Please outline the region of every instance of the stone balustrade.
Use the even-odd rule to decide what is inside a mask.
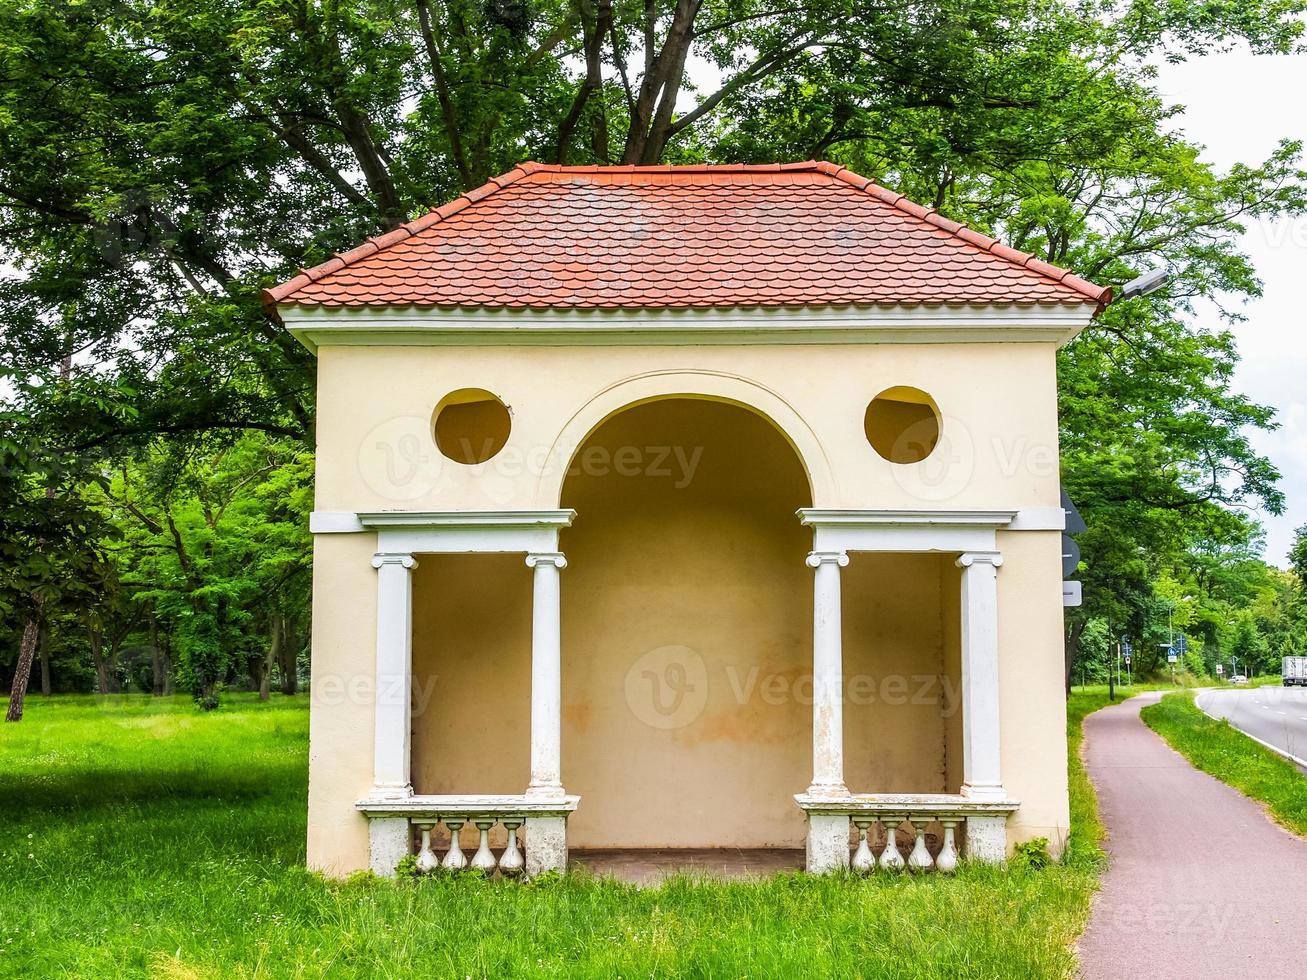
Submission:
[[[809,855],[809,869],[827,871],[849,866],[856,871],[869,872],[875,869],[953,872],[961,859],[958,828],[965,828],[965,857],[990,864],[1005,861],[1007,848],[1006,827],[1007,817],[1020,806],[1013,800],[978,800],[956,794],[852,794],[842,797],[801,794],[794,798],[810,819],[843,824],[845,832],[842,842],[828,854]],[[905,825],[911,828],[912,845],[906,853],[899,846],[898,835]],[[936,826],[939,846],[934,854],[927,845],[927,831]],[[856,845],[850,857],[847,842],[850,823],[856,834]]]
[[[567,869],[566,819],[580,801],[578,796],[566,796],[553,800],[511,795],[497,796],[417,795],[393,799],[363,799],[355,804],[370,820],[370,869],[378,875],[393,876],[397,865],[406,855],[413,854],[414,829],[417,833],[416,866],[419,872],[472,870],[486,875],[498,873],[510,878]],[[463,847],[459,833],[469,825],[478,831],[478,845],[470,855]],[[490,834],[497,825],[505,828],[506,840],[497,856],[492,848]],[[441,825],[450,833],[443,854],[438,853],[435,832]],[[518,835],[523,826],[526,831],[524,843]]]

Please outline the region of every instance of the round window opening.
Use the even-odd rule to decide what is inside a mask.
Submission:
[[[880,456],[890,462],[904,464],[920,462],[928,457],[938,443],[940,434],[940,415],[937,405],[930,395],[916,388],[905,386],[887,388],[875,397],[867,407],[864,423],[866,438]]]
[[[484,389],[466,388],[449,393],[441,401],[434,412],[434,437],[438,448],[445,457],[456,462],[470,465],[485,462],[500,452],[506,444],[511,428],[510,412],[500,399]]]

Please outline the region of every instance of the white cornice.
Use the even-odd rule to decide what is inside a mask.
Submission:
[[[998,555],[998,531],[1059,530],[1063,525],[1061,508],[1035,508],[992,510],[900,510],[820,509],[804,508],[797,512],[802,524],[813,528],[814,551],[877,552],[992,553]]]
[[[949,511],[917,510],[903,511],[881,510],[829,510],[805,508],[798,511],[801,523],[806,526],[863,527],[877,528],[934,526],[939,527],[977,527],[995,529],[1005,528],[1012,524],[1020,511],[1014,510],[989,510]]]
[[[361,528],[458,528],[465,529],[549,527],[558,528],[570,526],[576,515],[575,509],[512,511],[457,511],[435,512],[411,511],[391,511],[358,513],[356,517]]]
[[[1016,342],[1066,343],[1090,322],[1094,309],[1087,305],[954,305],[834,307],[537,310],[533,309],[320,307],[284,306],[279,309],[286,328],[312,351],[323,345],[388,346],[402,345],[463,346],[515,345],[556,346],[786,344]]]
[[[423,553],[519,553],[556,555],[559,530],[572,524],[577,512],[570,509],[554,510],[490,511],[391,511],[355,513],[349,512],[315,511],[310,516],[310,531],[317,535],[372,532],[376,534],[378,555],[402,556]]]

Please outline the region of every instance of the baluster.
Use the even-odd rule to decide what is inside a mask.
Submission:
[[[517,836],[517,830],[523,822],[520,818],[507,818],[502,821],[508,835],[507,844],[499,859],[498,866],[501,874],[507,877],[514,877],[520,875],[524,869],[524,857],[518,845]]]
[[[461,870],[467,867],[467,859],[460,846],[459,831],[466,822],[464,817],[446,817],[445,822],[451,833],[450,847],[440,865],[447,870]]]
[[[886,845],[879,858],[879,865],[882,869],[893,870],[903,869],[905,862],[897,847],[896,834],[898,824],[902,822],[902,817],[895,815],[887,815],[881,819],[886,831]]]
[[[434,824],[429,822],[418,824],[421,835],[421,845],[416,860],[416,871],[425,874],[435,870],[439,865],[439,860],[431,846],[431,834]]]
[[[959,821],[954,818],[945,818],[941,820],[944,831],[943,846],[936,860],[936,869],[944,873],[952,873],[958,867],[958,854],[955,842],[955,829]]]
[[[492,817],[478,817],[473,821],[479,832],[479,846],[470,863],[471,868],[485,875],[493,874],[497,863],[489,844],[489,831],[497,821]]]
[[[867,872],[875,868],[875,859],[870,848],[868,838],[868,829],[875,821],[869,817],[855,816],[852,821],[857,829],[859,836],[858,844],[851,862],[852,869],[861,872]]]
[[[925,843],[925,830],[929,822],[929,818],[908,817],[916,833],[915,844],[908,860],[908,867],[914,871],[927,871],[933,866],[933,860]]]

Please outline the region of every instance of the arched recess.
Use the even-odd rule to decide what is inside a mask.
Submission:
[[[813,508],[838,506],[838,489],[829,457],[813,429],[791,405],[777,393],[759,383],[726,372],[680,369],[645,373],[617,381],[597,393],[568,420],[553,443],[539,477],[536,494],[537,506],[545,510],[561,506],[563,485],[574,457],[591,433],[612,416],[635,405],[666,398],[698,398],[740,406],[760,416],[778,430],[798,456],[807,477]]]
[[[804,562],[812,540],[793,514],[810,503],[808,476],[790,440],[759,412],[724,398],[650,397],[609,415],[585,437],[573,460],[559,502],[577,511],[577,521],[560,535],[560,549],[569,557],[562,590],[564,784],[583,801],[569,823],[569,840],[579,847],[799,847],[805,826],[793,798],[811,779],[811,571]]]

